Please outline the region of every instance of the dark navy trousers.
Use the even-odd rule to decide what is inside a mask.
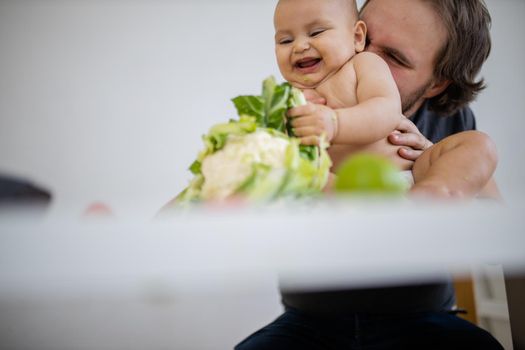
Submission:
[[[350,349],[369,350],[392,349],[474,349],[478,350],[487,349],[504,349],[488,332],[452,314],[445,312],[434,312],[395,314],[352,314],[344,316],[323,316],[306,314],[289,307],[284,313],[273,322],[251,335],[236,346],[234,350],[263,350],[298,349],[307,350]]]

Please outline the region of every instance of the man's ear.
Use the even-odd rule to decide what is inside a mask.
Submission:
[[[440,94],[450,85],[452,81],[444,79],[438,82],[434,82],[427,90],[423,97],[428,99],[436,96]]]
[[[366,25],[363,21],[359,20],[360,21],[357,21],[354,27],[354,43],[355,51],[357,52],[361,52],[365,49],[366,39],[367,29]]]

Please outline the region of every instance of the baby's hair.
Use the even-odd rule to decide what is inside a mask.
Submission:
[[[359,11],[358,9],[356,0],[339,0],[347,2],[347,6],[348,5],[351,12],[350,13],[352,21],[357,21],[359,17]],[[277,2],[277,6],[281,1],[283,0],[278,0]],[[319,1],[321,0],[316,0]]]

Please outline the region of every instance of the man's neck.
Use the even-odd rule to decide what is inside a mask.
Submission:
[[[411,119],[424,104],[426,100],[427,99],[421,99],[420,101],[416,103],[411,107],[407,110],[402,113],[408,118]]]

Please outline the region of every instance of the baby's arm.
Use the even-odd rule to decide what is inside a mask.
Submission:
[[[363,145],[373,143],[386,137],[395,130],[402,118],[400,96],[395,82],[387,65],[380,57],[372,53],[364,52],[355,56],[353,61],[357,82],[356,94],[358,103],[354,106],[335,110],[338,121],[338,132],[332,142],[336,144]]]
[[[360,146],[368,145],[387,137],[394,130],[404,117],[401,113],[401,105],[399,92],[387,65],[380,57],[372,53],[365,52],[357,55],[321,88],[326,89],[323,93],[328,101],[328,106],[310,103],[289,110],[288,116],[292,118],[292,125],[296,134],[303,144],[318,144],[320,135],[325,134],[329,142],[337,144]],[[357,103],[351,107],[337,108],[345,105],[345,100],[348,105],[355,104],[347,101],[356,101]],[[337,98],[338,94],[343,98]],[[347,87],[352,84],[352,88]]]

